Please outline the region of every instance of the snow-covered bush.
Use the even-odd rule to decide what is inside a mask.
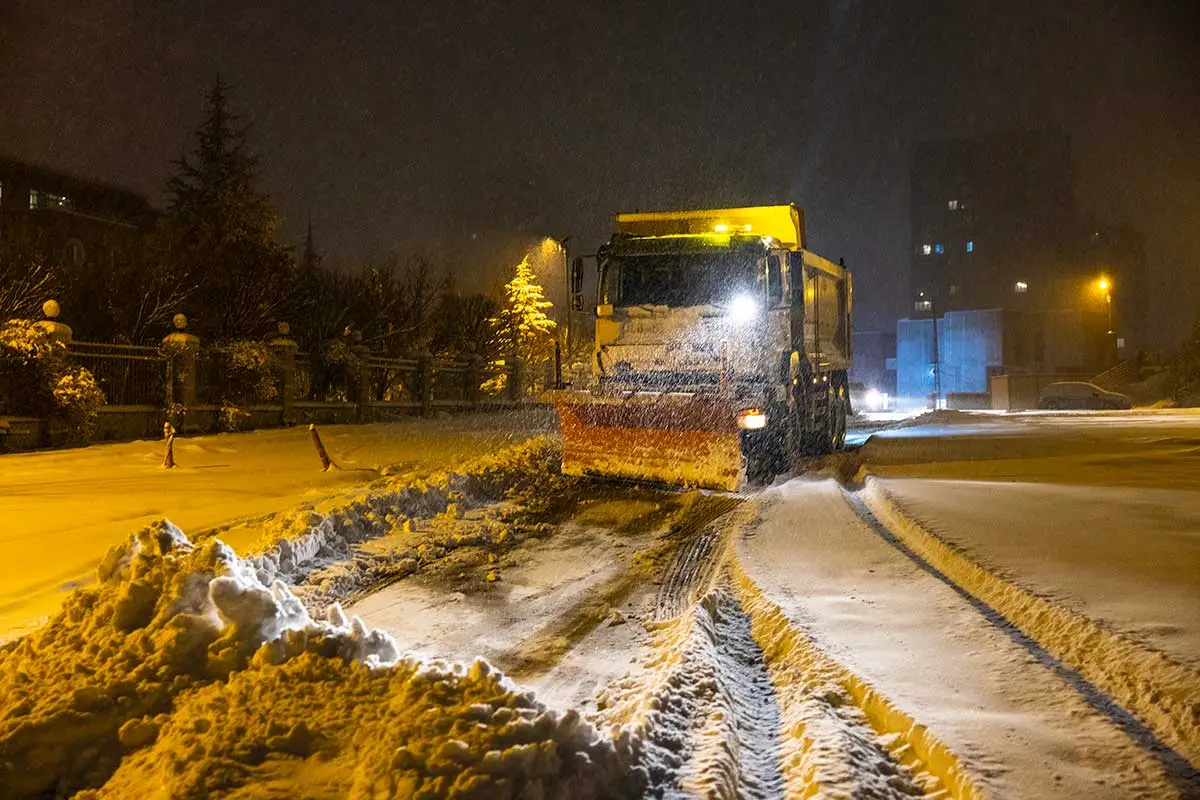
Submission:
[[[94,430],[96,418],[105,401],[105,397],[91,372],[84,368],[72,365],[67,367],[67,371],[59,378],[53,390],[58,415],[67,426],[69,439],[77,443],[86,442]]]
[[[68,441],[86,441],[105,398],[93,375],[87,370],[71,363],[65,345],[54,339],[34,321],[13,319],[0,326],[0,414],[26,415],[56,420],[65,425]]]
[[[238,430],[238,425],[224,425],[227,421],[240,423],[235,414],[226,421],[225,407],[241,408],[275,400],[279,393],[274,357],[268,346],[261,342],[238,340],[216,345],[203,351],[205,380],[208,384],[205,388],[210,401],[222,405],[222,423],[226,430]]]
[[[251,417],[251,412],[224,399],[221,404],[218,416],[220,428],[226,431],[233,432],[242,430]]]

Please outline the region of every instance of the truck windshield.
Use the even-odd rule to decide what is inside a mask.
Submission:
[[[713,253],[629,256],[612,259],[607,266],[605,290],[610,301],[622,306],[645,305],[664,305],[678,307],[705,305],[724,305],[739,294],[756,293],[756,259],[750,251]]]

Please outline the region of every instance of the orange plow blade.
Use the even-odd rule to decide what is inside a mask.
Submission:
[[[742,471],[739,432],[735,417],[727,401],[696,395],[635,395],[606,397],[580,392],[552,392],[563,432],[563,474],[633,479],[689,487],[699,487],[735,491],[742,485]]]

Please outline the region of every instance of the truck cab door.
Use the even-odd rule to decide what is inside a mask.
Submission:
[[[790,347],[793,352],[804,353],[805,291],[805,271],[802,252],[789,252],[788,257],[788,266],[787,275],[788,283],[790,337]]]

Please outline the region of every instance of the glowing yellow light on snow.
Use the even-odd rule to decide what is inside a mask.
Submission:
[[[714,231],[718,233],[727,233],[729,229],[728,225],[723,223],[719,223],[714,225]]]
[[[751,232],[753,226],[750,224],[745,224],[743,227],[743,231],[746,232]]]

